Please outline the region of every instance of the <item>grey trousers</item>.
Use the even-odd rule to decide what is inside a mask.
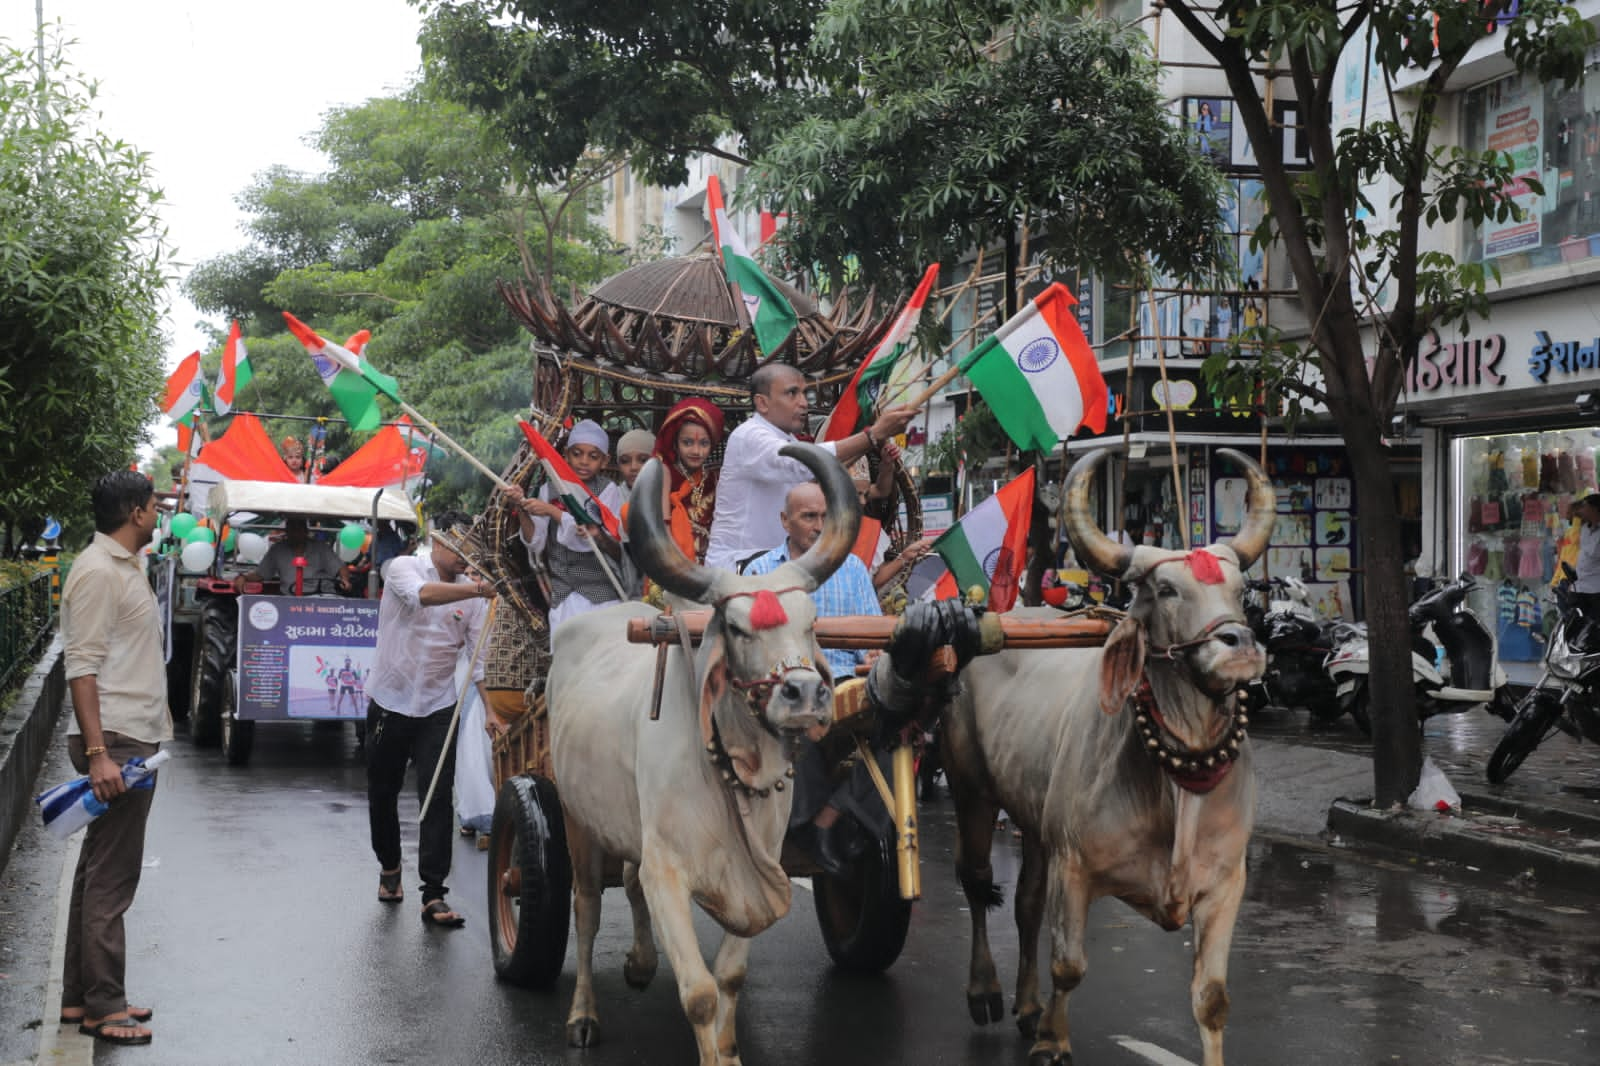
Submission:
[[[62,1008],[83,1007],[87,1016],[96,1019],[120,1015],[126,1010],[125,977],[126,953],[123,916],[133,902],[141,875],[146,825],[154,794],[154,789],[132,789],[112,802],[108,810],[88,826],[76,868],[71,896],[63,975]],[[135,756],[149,757],[159,751],[159,744],[142,742],[108,731],[103,738],[111,758],[120,765]],[[69,758],[78,773],[89,773],[83,737],[69,736]]]

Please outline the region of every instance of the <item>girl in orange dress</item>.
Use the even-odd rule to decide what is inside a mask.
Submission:
[[[670,409],[657,435],[654,453],[668,469],[668,525],[671,536],[687,556],[703,563],[709,541],[710,526],[715,507],[716,470],[707,466],[708,459],[723,437],[724,417],[719,408],[703,398],[685,398]]]

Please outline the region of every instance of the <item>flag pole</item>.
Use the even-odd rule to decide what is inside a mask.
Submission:
[[[947,385],[963,373],[959,360],[951,368],[932,381],[921,393],[907,403],[909,407],[920,408]]]
[[[487,477],[502,491],[508,491],[511,487],[510,483],[490,469],[431,421],[409,404],[403,401],[397,401],[399,407],[417,423]]]
[[[591,546],[593,552],[617,594],[620,601],[626,602],[630,599],[612,568],[608,559],[598,544],[594,544],[591,537]],[[540,464],[547,481],[552,485],[559,484],[560,480],[548,459],[541,459]]]

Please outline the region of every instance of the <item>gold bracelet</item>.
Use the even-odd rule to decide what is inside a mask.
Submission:
[[[85,758],[107,753],[107,749],[104,745],[100,746],[89,747],[85,749]]]

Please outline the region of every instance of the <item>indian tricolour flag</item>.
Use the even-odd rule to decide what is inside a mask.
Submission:
[[[326,340],[287,311],[284,317],[289,328],[309,353],[319,373],[341,411],[355,430],[370,430],[378,428],[382,420],[376,401],[379,392],[397,403],[401,403],[395,379],[378,371],[362,356],[334,342]]]
[[[615,539],[621,539],[621,525],[618,516],[609,510],[586,486],[552,444],[529,423],[519,422],[520,427],[540,461],[551,487],[552,493],[575,519],[592,525],[597,515],[599,523]],[[590,516],[581,520],[578,516]]]
[[[936,587],[935,596],[940,599],[957,597],[977,586],[992,610],[1007,611],[1015,601],[1025,565],[1035,486],[1035,470],[1031,467],[972,510],[935,541],[934,548],[949,568]]]
[[[719,250],[725,271],[736,300],[742,300],[762,354],[769,356],[781,346],[797,325],[797,315],[787,299],[760,269],[729,220],[718,178],[713,174],[708,181],[707,197],[713,230],[713,239]]]
[[[878,345],[864,359],[819,433],[818,439],[823,442],[840,440],[860,431],[910,344],[924,307],[938,276],[939,264],[928,267],[913,295]]]
[[[224,347],[217,382],[214,392],[214,406],[217,414],[224,415],[230,411],[244,387],[253,378],[245,344],[242,339],[240,325],[234,319]]]
[[[1102,433],[1106,423],[1108,390],[1093,353],[1072,310],[1076,302],[1064,285],[1055,282],[962,361],[961,369],[981,393],[1002,427],[1019,448],[1048,452],[1083,425]]]
[[[201,367],[200,353],[196,351],[183,359],[167,379],[166,390],[162,405],[163,411],[177,425],[179,447],[187,456],[192,442],[192,430],[197,417],[204,412],[205,382]]]

